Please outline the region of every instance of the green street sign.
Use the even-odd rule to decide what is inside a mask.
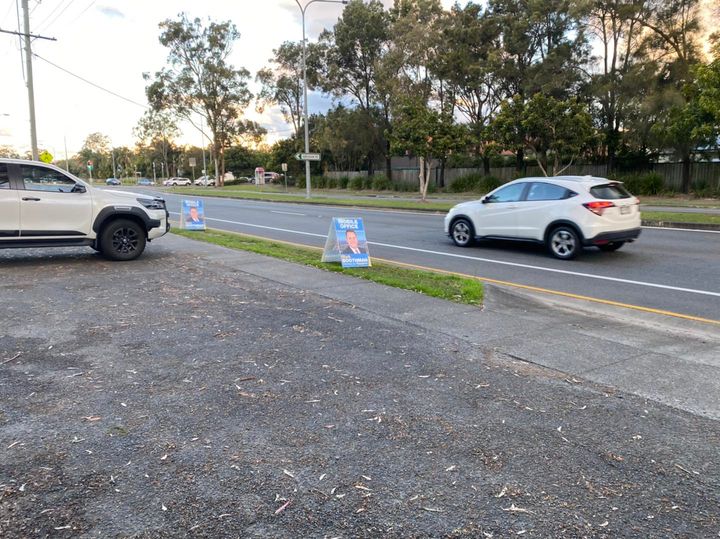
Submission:
[[[322,156],[318,153],[298,153],[295,155],[295,159],[301,161],[320,161]]]

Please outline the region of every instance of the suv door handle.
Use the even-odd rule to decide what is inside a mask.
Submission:
[[[23,197],[22,200],[25,201],[38,201],[42,200],[40,198],[32,197]]]

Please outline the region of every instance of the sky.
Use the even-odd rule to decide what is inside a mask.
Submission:
[[[71,76],[43,60],[35,58],[33,64],[38,145],[60,159],[65,157],[65,142],[70,156],[79,150],[87,134],[100,132],[109,136],[113,146],[134,145],[132,130],[145,110],[140,104],[146,104],[144,72],[153,73],[165,66],[167,51],[158,41],[160,22],[184,12],[193,18],[234,21],[241,34],[231,57],[232,64],[249,70],[252,75],[251,89],[255,94],[260,89],[253,79],[257,71],[268,65],[274,49],[287,40],[299,41],[302,37],[300,9],[294,0],[176,0],[172,2],[145,0],[30,0],[31,33],[56,38],[58,41],[33,40],[33,52],[49,62],[139,104],[115,97]],[[29,111],[23,64],[17,36],[0,33],[0,67],[3,73],[0,85],[0,145],[11,145],[22,152],[30,149]],[[343,5],[317,2],[307,8],[306,22],[308,38],[314,40],[323,29],[332,27],[342,12]],[[270,109],[259,115],[253,103],[245,113],[248,118],[257,121],[268,130],[268,142],[289,136],[293,130],[284,120],[278,109]],[[16,0],[0,0],[0,29],[17,30]],[[201,134],[191,127],[182,125],[181,143],[202,145]],[[331,103],[329,98],[316,94],[310,96],[309,113],[326,110]],[[442,0],[449,7],[453,0]]]
[[[65,143],[70,156],[80,149],[86,136],[96,131],[110,137],[112,146],[132,146],[135,142],[131,131],[145,110],[141,105],[146,104],[144,72],[153,73],[165,66],[167,51],[158,41],[160,22],[184,12],[193,18],[234,21],[242,36],[235,46],[231,61],[237,67],[244,67],[254,74],[269,63],[273,50],[286,40],[300,41],[302,34],[300,10],[294,0],[138,0],[30,0],[31,17],[31,33],[57,38],[57,41],[33,40],[33,51],[44,59],[91,82],[108,89],[135,103],[111,95],[83,82],[41,59],[34,59],[33,67],[38,138],[38,145],[60,159],[65,157]],[[10,145],[23,152],[30,149],[29,112],[23,65],[17,36],[0,33],[0,145]],[[317,2],[308,7],[306,24],[309,39],[314,40],[324,28],[331,28],[342,12],[343,5]],[[293,130],[284,120],[278,109],[268,109],[260,116],[252,103],[247,112],[247,117],[258,122],[268,130],[268,143],[289,136]],[[17,8],[21,0],[0,0],[0,30],[18,30]],[[182,125],[181,143],[199,145],[203,143],[201,134],[188,125]],[[321,94],[310,94],[309,112],[324,112],[332,101]],[[442,0],[444,7],[449,8],[455,0]],[[260,89],[253,80],[249,86],[255,93]],[[383,0],[388,7],[393,0]]]

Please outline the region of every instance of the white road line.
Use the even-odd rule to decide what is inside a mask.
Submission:
[[[716,297],[720,297],[720,293],[716,292],[679,287],[600,275],[584,273],[532,265],[457,254],[377,242],[367,242],[371,245],[379,246],[403,250],[476,261],[548,272],[583,277],[591,279],[609,281],[662,289]],[[283,232],[308,236],[326,238],[326,235],[255,224],[212,218],[206,220]]]
[[[703,233],[720,234],[720,231],[716,230],[691,229],[668,227],[643,226],[642,228],[660,230],[669,230],[673,231]]]
[[[304,216],[307,214],[295,212],[282,211],[272,210],[269,212],[278,214],[295,215],[300,216]]]

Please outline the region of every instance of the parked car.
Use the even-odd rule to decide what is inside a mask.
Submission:
[[[115,178],[107,178],[105,183],[107,184],[105,185],[112,185],[114,186],[121,185],[121,181],[119,179]]]
[[[180,177],[171,177],[171,178],[164,180],[163,183],[164,186],[187,186],[192,185],[192,181],[188,178]]]
[[[141,178],[137,180],[137,185],[148,186],[156,185],[154,181],[149,179],[150,178]]]
[[[552,255],[560,259],[572,259],[579,255],[583,247],[595,246],[604,251],[614,251],[639,237],[641,230],[639,200],[627,191],[621,182],[590,176],[560,176],[556,177],[524,178],[505,184],[479,200],[458,204],[449,211],[444,222],[445,231],[457,246],[468,247],[478,240],[497,239],[523,240],[544,244]]]
[[[169,216],[164,199],[149,195],[95,188],[64,170],[43,162],[1,158],[0,163],[0,208],[4,209],[0,217],[0,248],[16,248],[66,246],[90,246],[112,260],[133,260],[142,254],[147,242],[162,236],[169,231]]]
[[[216,181],[214,177],[206,176],[202,176],[197,179],[196,179],[194,183],[195,185],[204,186],[215,186]]]

